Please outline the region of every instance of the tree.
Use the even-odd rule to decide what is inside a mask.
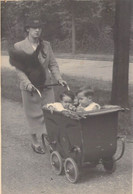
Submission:
[[[128,85],[129,57],[129,50],[130,32],[131,14],[132,4],[132,0],[116,0],[116,12],[115,16],[114,35],[114,53],[113,72],[113,79],[112,86],[111,103],[113,104],[117,104],[122,106],[123,107],[127,107],[128,105]]]

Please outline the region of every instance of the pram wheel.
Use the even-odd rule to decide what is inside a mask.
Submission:
[[[77,165],[75,161],[71,158],[67,158],[65,161],[64,166],[66,176],[68,180],[72,183],[76,183],[79,177],[79,170]]]
[[[114,172],[116,168],[116,164],[113,158],[109,159],[111,160],[103,160],[103,162],[102,162],[105,170],[109,173],[110,173],[110,174]]]
[[[62,159],[60,155],[57,151],[53,151],[50,156],[50,161],[52,168],[57,175],[60,175],[62,173],[63,169],[63,163]]]

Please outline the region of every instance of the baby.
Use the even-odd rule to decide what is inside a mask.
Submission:
[[[91,89],[84,89],[84,90],[79,92],[77,95],[77,97],[79,104],[76,111],[78,112],[82,112],[89,111],[98,110],[100,109],[100,105],[94,102],[93,101],[93,97],[94,91]]]
[[[74,98],[75,98],[74,94],[70,91],[65,91],[67,92],[63,92],[60,96],[60,102],[51,103],[46,105],[46,106],[51,112],[56,111],[61,112],[67,110],[72,110],[76,109],[73,105]]]

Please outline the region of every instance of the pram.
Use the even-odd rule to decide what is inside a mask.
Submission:
[[[59,112],[54,111],[52,115],[48,109],[43,108],[44,115],[47,131],[47,136],[43,135],[43,140],[47,145],[48,149],[50,152],[50,162],[54,171],[58,175],[60,175],[64,169],[67,178],[72,184],[78,181],[79,175],[79,171],[82,167],[86,165],[95,166],[100,163],[102,163],[106,171],[110,173],[114,172],[115,168],[115,162],[123,156],[124,152],[124,141],[125,140],[121,139],[122,143],[122,147],[120,155],[114,160],[114,155],[117,149],[117,140],[120,138],[117,136],[118,120],[118,113],[124,110],[120,107],[116,106],[109,108],[103,108],[100,110],[86,114],[85,118],[66,116]]]

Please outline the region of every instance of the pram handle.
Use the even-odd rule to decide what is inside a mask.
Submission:
[[[54,86],[62,86],[58,83],[53,83],[55,84],[49,84],[45,85],[45,87]],[[66,87],[69,92],[70,90],[70,89],[68,85],[66,84],[63,86]]]
[[[53,83],[55,84],[49,84],[45,85],[45,87],[54,86],[59,86],[61,84],[57,83]]]
[[[49,84],[45,85],[45,89],[46,88],[50,86],[62,86],[58,83],[52,83],[54,84]],[[40,97],[41,99],[42,96],[39,90],[34,86],[34,88]],[[67,84],[63,87],[66,87],[69,92],[70,90],[70,89],[68,85]],[[33,95],[33,93],[30,94]]]

